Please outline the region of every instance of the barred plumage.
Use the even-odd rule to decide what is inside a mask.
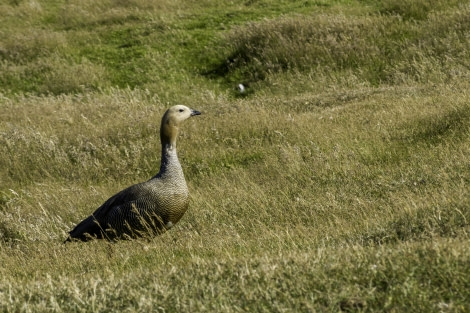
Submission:
[[[199,112],[182,105],[176,105],[167,110],[162,119],[160,133],[162,148],[162,159],[159,173],[148,181],[131,186],[121,191],[110,198],[103,204],[90,216],[77,225],[70,233],[66,241],[70,241],[74,239],[85,241],[93,238],[102,239],[119,239],[139,237],[145,235],[156,235],[170,228],[179,221],[188,208],[189,198],[188,190],[182,169],[176,153],[176,140],[180,123],[192,116],[201,114]]]

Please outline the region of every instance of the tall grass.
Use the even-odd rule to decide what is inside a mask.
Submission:
[[[221,76],[233,82],[240,81],[250,84],[264,80],[273,73],[281,71],[299,71],[316,76],[342,76],[349,72],[372,85],[393,84],[416,81],[442,83],[456,76],[466,76],[468,72],[468,41],[464,38],[469,26],[465,17],[470,7],[461,5],[453,9],[426,13],[427,18],[422,21],[404,21],[402,15],[368,15],[359,17],[340,14],[319,14],[290,16],[243,25],[226,34],[214,50],[220,54],[212,57],[213,65],[206,72],[211,76]],[[421,11],[425,10],[420,5],[415,4]],[[406,7],[402,10],[410,12]]]
[[[66,2],[18,1],[0,5],[4,37],[0,35],[0,110],[0,309],[7,312],[198,311],[221,312],[316,312],[375,312],[380,311],[465,312],[469,310],[469,190],[470,120],[468,72],[467,4],[458,1],[448,2],[372,1],[298,2],[284,1],[254,1],[220,7],[219,1],[151,2],[144,1]],[[151,178],[158,170],[160,153],[159,122],[166,107],[181,102],[204,113],[183,125],[178,142],[179,155],[191,194],[190,208],[179,224],[161,236],[136,240],[62,244],[68,231],[110,196],[128,185]],[[232,87],[240,82],[247,85],[247,93],[239,95]],[[29,23],[16,23],[19,16]]]

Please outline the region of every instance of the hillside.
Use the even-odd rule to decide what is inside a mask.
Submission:
[[[242,2],[199,1],[91,0],[15,0],[0,3],[0,261],[0,310],[7,312],[470,312],[470,188],[470,5],[465,1],[386,0],[287,1],[253,0]],[[178,142],[178,151],[191,195],[190,209],[176,226],[162,236],[129,241],[62,244],[69,230],[112,195],[127,186],[151,178],[158,170],[160,159],[159,124],[164,110],[173,104],[184,104],[204,113],[184,124]],[[245,85],[245,93],[238,92],[237,84]]]

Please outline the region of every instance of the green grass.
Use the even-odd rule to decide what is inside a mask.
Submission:
[[[465,312],[470,310],[469,246],[470,216],[470,106],[468,16],[470,8],[465,1],[248,1],[221,6],[219,1],[41,1],[19,1],[0,3],[0,261],[0,309],[6,312],[342,312]],[[148,179],[158,171],[160,151],[159,122],[166,108],[179,102],[204,112],[184,124],[178,141],[179,155],[191,194],[190,210],[172,230],[159,237],[113,243],[99,242],[63,244],[68,231],[114,193],[131,184]],[[239,83],[245,84],[248,92],[240,95],[234,88]]]

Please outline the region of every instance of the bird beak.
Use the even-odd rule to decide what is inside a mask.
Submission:
[[[191,116],[200,115],[201,115],[201,112],[200,112],[196,110],[191,110]]]

